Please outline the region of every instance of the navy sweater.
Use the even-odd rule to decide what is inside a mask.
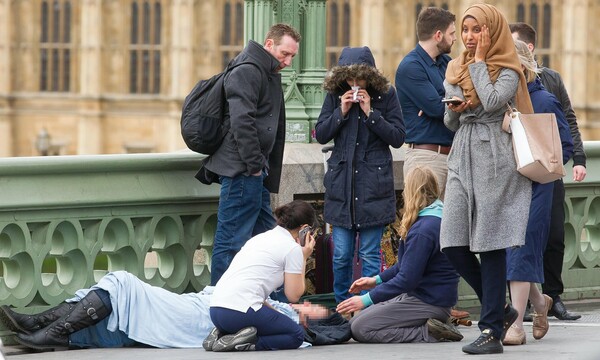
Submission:
[[[420,216],[408,232],[406,241],[400,241],[398,255],[398,263],[381,273],[380,276],[383,282],[368,293],[374,304],[394,298],[404,293],[415,297],[428,304],[443,307],[452,307],[457,303],[459,275],[447,259],[445,254],[441,252],[439,243],[441,219],[434,216]]]
[[[450,57],[445,54],[439,55],[435,62],[419,44],[404,57],[397,69],[395,83],[404,119],[406,130],[405,142],[419,144],[435,144],[448,146],[452,144],[454,133],[445,126],[443,121],[445,109],[445,104],[441,102],[445,94],[445,89],[443,85],[446,70]],[[420,110],[424,112],[419,115]]]

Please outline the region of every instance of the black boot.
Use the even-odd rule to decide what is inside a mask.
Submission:
[[[38,350],[55,350],[59,349],[66,350],[69,346],[69,335],[77,331],[96,324],[109,315],[112,309],[104,305],[101,299],[95,291],[91,291],[80,302],[76,303],[71,312],[63,316],[44,328],[30,335],[22,334],[17,334],[16,340],[23,345]]]
[[[0,307],[0,318],[5,325],[13,332],[25,334],[30,334],[39,330],[45,327],[62,316],[70,312],[76,304],[63,302],[57,306],[38,314],[32,315],[16,313],[9,307],[5,305]]]

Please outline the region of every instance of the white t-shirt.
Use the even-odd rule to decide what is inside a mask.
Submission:
[[[303,265],[303,254],[300,246],[286,229],[276,225],[275,228],[251,238],[241,249],[216,285],[210,303],[210,307],[221,307],[239,311],[244,313],[251,307],[256,311],[262,307],[263,303],[273,291],[282,285],[284,281],[284,273],[301,274]]]

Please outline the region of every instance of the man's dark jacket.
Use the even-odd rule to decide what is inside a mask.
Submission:
[[[242,64],[226,75],[224,88],[229,108],[230,129],[218,150],[204,161],[197,177],[205,176],[210,173],[230,177],[241,175],[250,176],[264,169],[269,173],[263,184],[271,193],[277,193],[279,189],[285,139],[285,107],[281,82],[281,74],[277,72],[280,62],[258,43],[251,40],[247,46],[232,62],[231,66],[243,62],[249,62],[253,64]]]
[[[559,73],[549,68],[542,68],[542,72],[539,74],[541,81],[545,88],[557,98],[561,104],[564,113],[567,120],[573,141],[574,146],[573,161],[573,165],[579,165],[586,166],[586,157],[577,123],[577,119],[573,109],[567,92],[561,77]]]

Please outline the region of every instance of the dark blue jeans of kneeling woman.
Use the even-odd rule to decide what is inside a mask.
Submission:
[[[256,350],[296,349],[303,343],[304,335],[304,330],[301,326],[288,317],[266,306],[262,306],[257,312],[250,307],[246,313],[220,307],[210,307],[210,316],[215,326],[220,330],[225,333],[233,334],[243,328],[253,326],[257,328],[258,341],[256,345]]]

